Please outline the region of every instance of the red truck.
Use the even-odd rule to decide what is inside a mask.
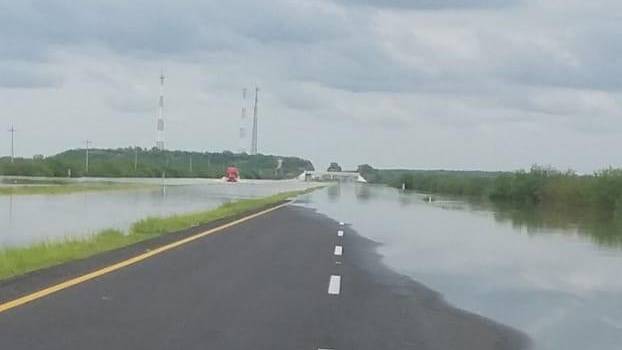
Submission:
[[[226,173],[225,180],[228,182],[238,182],[240,177],[239,174],[239,170],[235,167],[231,166],[226,169]]]

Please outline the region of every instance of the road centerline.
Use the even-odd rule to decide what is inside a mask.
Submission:
[[[339,256],[341,256],[343,253],[343,247],[339,245],[336,245],[334,249],[334,255]]]
[[[338,295],[340,294],[341,276],[339,275],[331,275],[330,277],[328,289],[328,294],[333,295]]]

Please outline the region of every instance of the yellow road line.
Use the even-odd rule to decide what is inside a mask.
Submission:
[[[267,209],[220,226],[169,244],[163,246],[142,254],[75,278],[60,283],[5,303],[0,304],[0,313],[1,313],[60,291],[85,282],[144,260],[211,234],[228,228],[289,205],[292,201]]]

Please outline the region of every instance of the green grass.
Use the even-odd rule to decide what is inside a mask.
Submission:
[[[81,240],[75,239],[70,239],[59,241],[40,243],[30,246],[22,248],[14,248],[4,249],[0,251],[0,280],[19,275],[28,272],[73,260],[84,258],[99,252],[115,249],[138,241],[138,236],[126,235],[121,231],[108,229],[100,232],[86,239]]]
[[[165,217],[149,217],[136,222],[131,226],[128,232],[110,229],[105,230],[83,239],[69,239],[35,244],[27,247],[9,248],[0,250],[0,280],[20,275],[32,271],[91,256],[95,254],[126,246],[171,232],[177,231],[195,226],[212,222],[219,219],[228,218],[283,201],[291,197],[310,192],[316,188],[303,191],[286,192],[263,198],[241,200],[227,203],[213,210],[196,212]]]
[[[5,186],[0,186],[0,195],[32,195],[49,194],[53,195],[62,194],[67,194],[79,192],[106,191],[141,189],[153,187],[153,185],[141,184],[104,182],[98,183],[92,182],[90,183],[73,183],[69,184],[43,185],[27,185]]]

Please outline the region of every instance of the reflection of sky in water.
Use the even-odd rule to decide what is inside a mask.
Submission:
[[[339,221],[347,221],[361,234],[384,244],[378,249],[389,267],[424,283],[442,293],[450,303],[522,330],[534,338],[537,349],[620,349],[622,345],[622,270],[622,250],[595,246],[591,239],[574,231],[564,232],[558,229],[531,234],[519,226],[513,226],[511,221],[497,222],[492,211],[469,210],[469,206],[456,203],[426,203],[414,194],[401,194],[391,188],[358,185],[344,185],[338,190],[314,192],[307,205]]]
[[[0,247],[23,245],[38,241],[54,239],[81,234],[86,234],[109,228],[127,229],[131,223],[147,216],[167,215],[184,212],[214,208],[229,200],[270,195],[280,192],[306,188],[310,184],[296,181],[250,181],[234,184],[211,181],[193,185],[175,186],[167,186],[165,190],[158,187],[147,189],[127,191],[87,192],[59,195],[34,195],[0,196]]]

